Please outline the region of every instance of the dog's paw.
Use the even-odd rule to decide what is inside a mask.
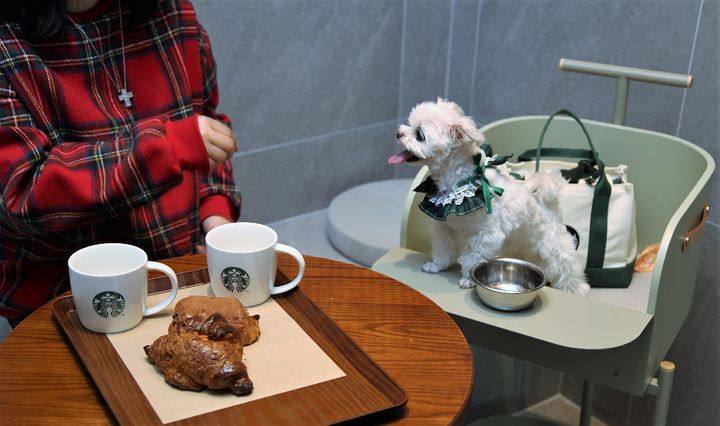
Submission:
[[[472,288],[476,286],[476,283],[470,279],[466,278],[461,278],[458,282],[458,284],[459,288],[466,289]]]
[[[433,262],[427,262],[422,266],[422,270],[425,272],[429,273],[436,274],[443,270],[440,266]]]
[[[589,284],[585,283],[582,283],[578,286],[577,293],[582,296],[586,296],[588,295],[590,291],[590,287]]]

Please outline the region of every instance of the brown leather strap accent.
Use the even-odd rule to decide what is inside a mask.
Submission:
[[[710,208],[709,202],[705,202],[702,213],[702,216],[699,223],[691,230],[684,234],[682,241],[681,251],[685,251],[689,246],[692,242],[696,234],[700,232],[706,223]]]

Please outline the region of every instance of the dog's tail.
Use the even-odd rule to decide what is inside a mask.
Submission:
[[[566,182],[558,170],[542,170],[526,176],[525,185],[538,202],[555,213],[560,217],[559,199],[560,193]]]

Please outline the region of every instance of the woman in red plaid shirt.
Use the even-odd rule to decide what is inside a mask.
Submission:
[[[229,159],[237,146],[227,118],[214,111],[218,101],[214,63],[207,35],[198,22],[192,5],[187,0],[4,0],[0,10],[0,314],[16,322],[52,298],[69,289],[67,257],[84,246],[105,242],[123,242],[139,246],[154,260],[192,253],[202,244],[203,233],[220,224],[237,219],[241,197],[234,183]]]

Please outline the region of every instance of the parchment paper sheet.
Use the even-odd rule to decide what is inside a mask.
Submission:
[[[345,374],[279,305],[271,299],[261,305],[249,308],[250,315],[259,314],[261,334],[258,340],[244,349],[243,358],[255,387],[251,395],[237,397],[230,392],[182,391],[166,383],[158,369],[148,362],[143,347],[167,332],[174,304],[159,314],[144,319],[137,327],[125,332],[107,335],[109,339],[140,387],[145,396],[163,423],[176,421],[281,393],[345,376]],[[191,295],[213,295],[208,284],[179,290],[176,301]],[[166,297],[165,293],[151,296],[148,304],[152,305]]]

